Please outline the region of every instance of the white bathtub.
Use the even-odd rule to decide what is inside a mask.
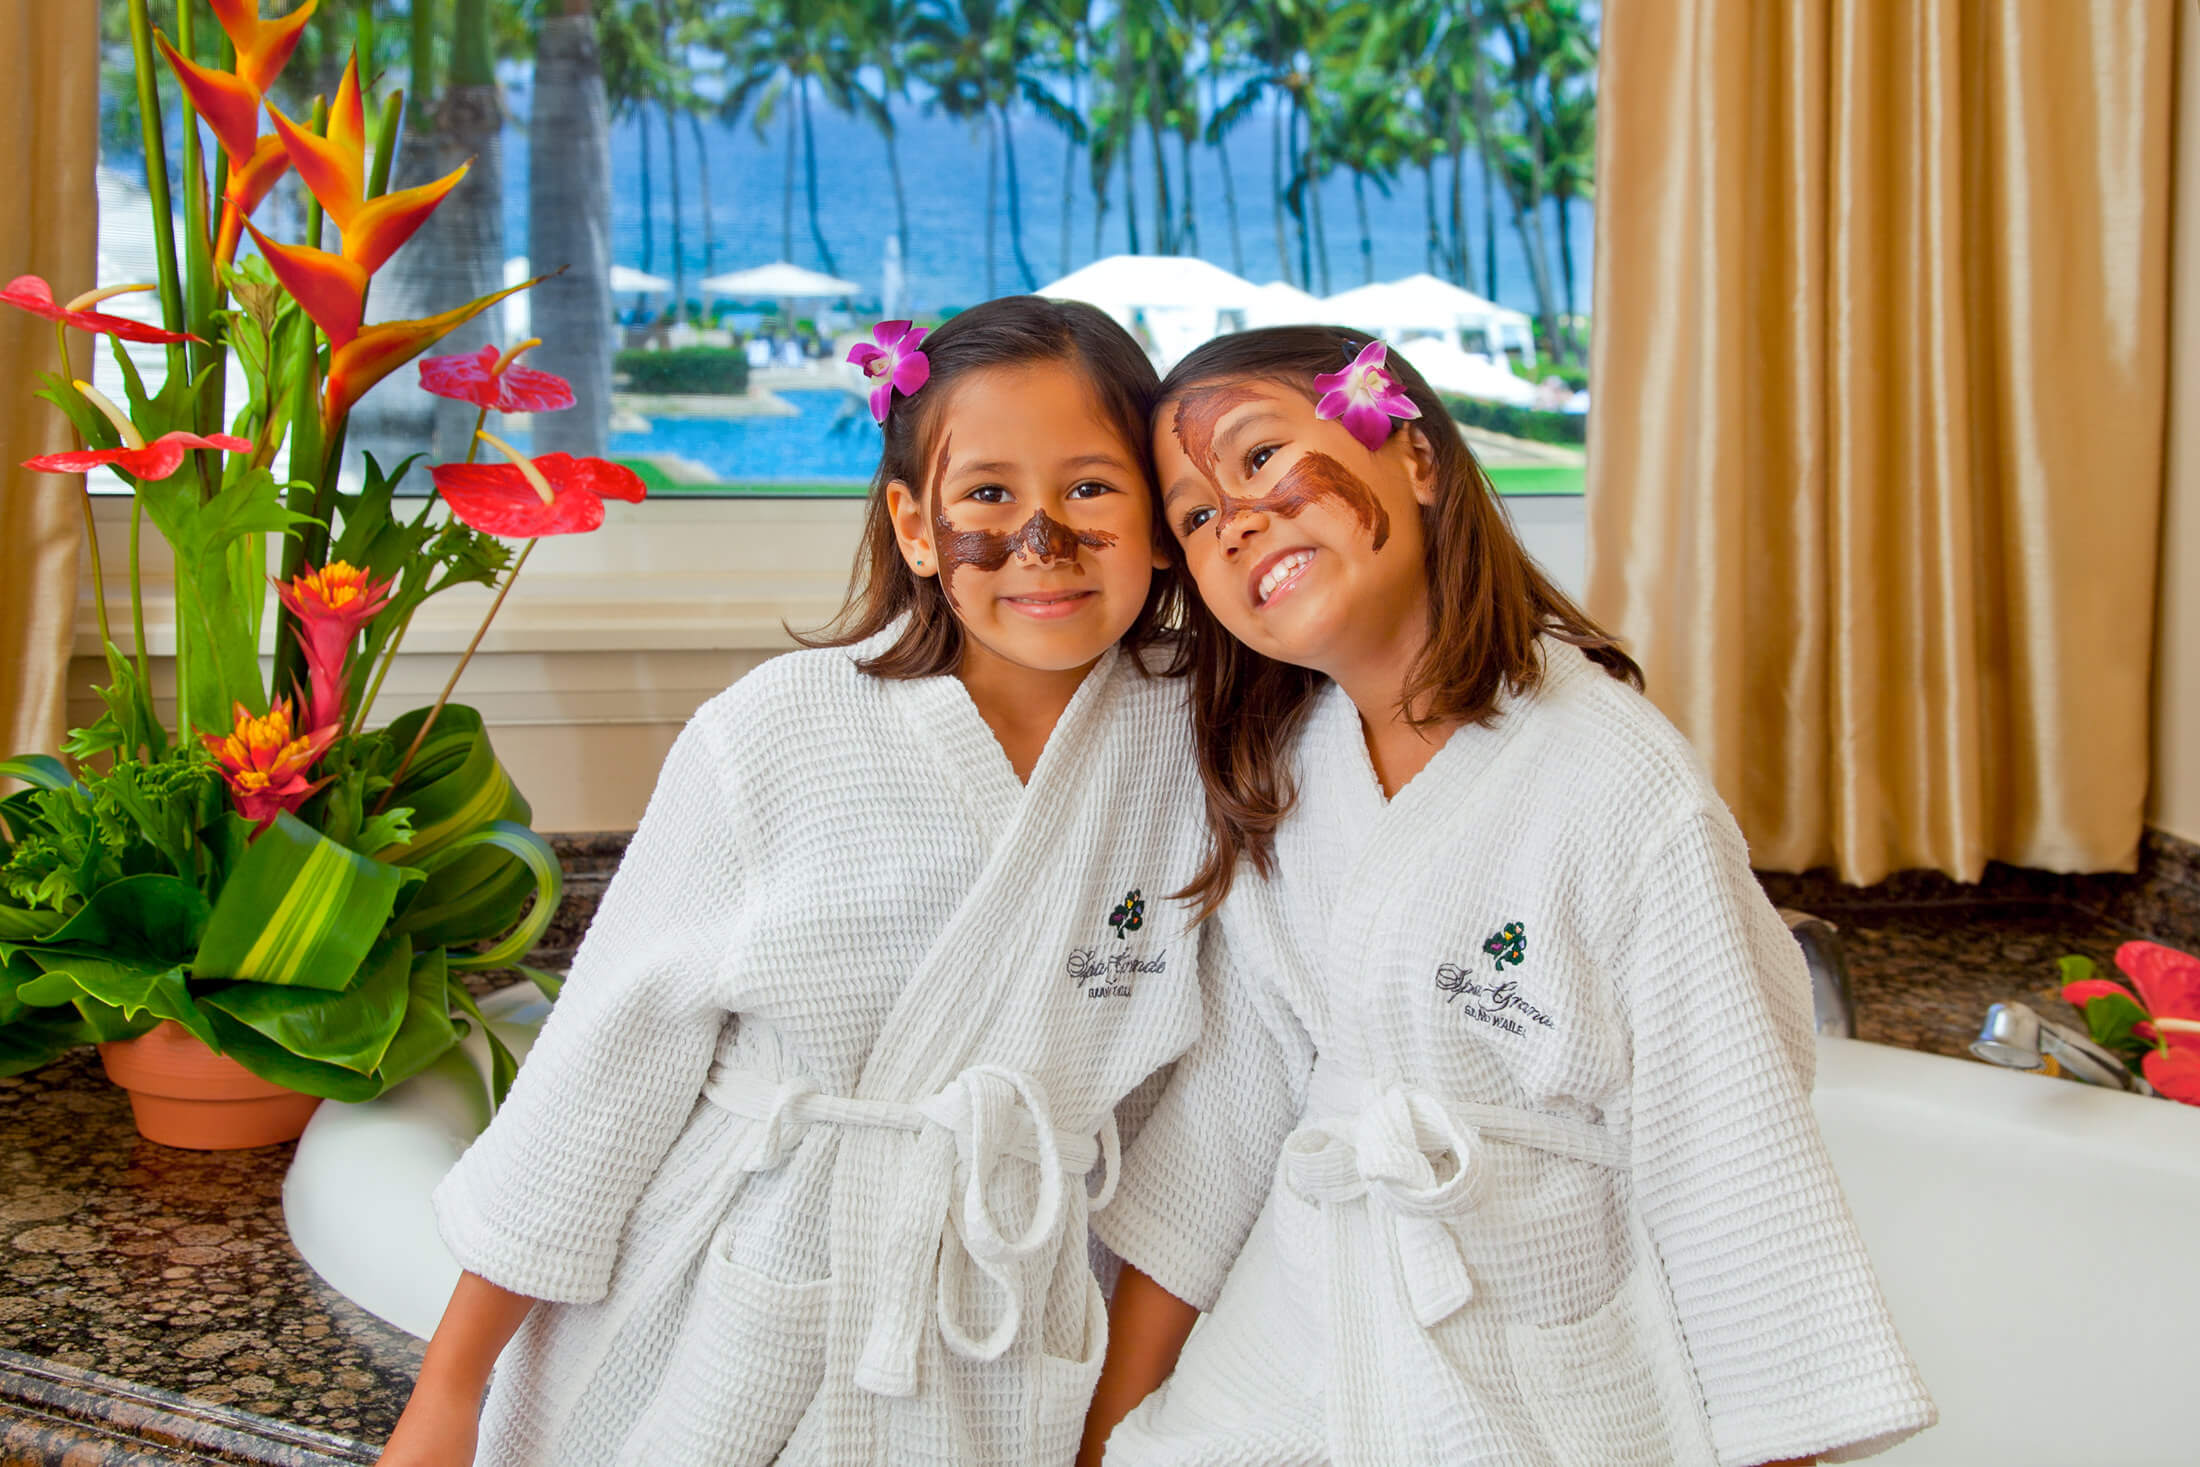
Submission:
[[[1941,1424],[1877,1460],[1895,1465],[2191,1467],[2200,1461],[2193,1341],[2200,1336],[2200,1110],[1853,1040],[1823,1039],[1815,1100],[1822,1128],[1900,1329],[1941,1409]],[[283,1193],[292,1238],[311,1266],[366,1309],[416,1335],[430,1334],[458,1273],[437,1239],[426,1195],[485,1119],[460,1066],[486,1067],[478,1035],[465,1052],[368,1106],[324,1105],[302,1139]],[[527,990],[511,990],[484,1006],[507,1040],[523,1048],[543,1007]]]

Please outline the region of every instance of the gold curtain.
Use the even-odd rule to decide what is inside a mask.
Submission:
[[[2173,31],[2186,0],[1624,0],[1603,10],[1587,602],[1643,660],[1653,697],[1698,747],[1767,870],[1829,865],[1859,884],[1914,866],[1975,880],[1990,858],[2055,870],[2132,868],[2146,795],[2154,569],[2165,419]]]
[[[80,481],[26,473],[15,466],[25,457],[75,447],[59,412],[33,396],[37,374],[57,369],[59,348],[50,322],[0,306],[0,755],[55,750],[62,736],[66,677],[74,624],[82,517]],[[0,91],[0,154],[11,177],[0,219],[0,278],[41,274],[64,301],[93,285],[97,231],[95,178],[98,126],[98,5],[70,0],[0,0],[0,54],[13,58],[11,83]],[[90,360],[81,341],[70,344],[79,369]]]

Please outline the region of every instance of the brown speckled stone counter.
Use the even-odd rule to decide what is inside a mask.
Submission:
[[[171,1150],[138,1139],[123,1095],[108,1085],[88,1050],[26,1077],[0,1080],[0,1466],[217,1463],[285,1467],[371,1462],[402,1408],[420,1357],[420,1343],[361,1311],[319,1281],[287,1241],[279,1198],[290,1146],[216,1155]],[[1766,876],[1774,900],[1824,917],[1839,926],[1852,972],[1860,1038],[1962,1057],[1989,1003],[2011,997],[2080,1023],[2056,997],[2058,957],[2080,951],[2107,967],[2118,943],[2139,935],[2196,948],[2200,862],[2186,846],[2152,843],[2137,878],[2064,878],[1999,871],[1978,887],[1908,877],[1862,891],[1809,877]],[[561,837],[569,878],[566,904],[533,962],[562,967],[618,860],[621,837]]]

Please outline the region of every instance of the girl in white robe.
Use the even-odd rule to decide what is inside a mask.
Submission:
[[[1196,892],[1223,907],[1223,956],[1266,986],[1200,1037],[1132,1151],[1118,1198],[1094,1228],[1128,1263],[1084,1458],[1117,1467],[1468,1464],[1514,1467],[1730,1467],[1866,1456],[1930,1424],[1935,1412],[1890,1320],[1812,1120],[1812,1011],[1800,951],[1753,880],[1742,838],[1683,739],[1640,694],[1637,670],[1524,556],[1438,399],[1408,366],[1332,327],[1226,337],[1189,357],[1164,384],[1155,448],[1167,519],[1203,602],[1191,619],[1194,701],[1217,841]],[[1174,1377],[1114,1425],[1175,1360]],[[1185,1344],[1194,1307],[1213,1312]]]
[[[555,1008],[496,1118],[437,1190],[441,1234],[464,1271],[384,1464],[475,1461],[475,1411],[496,1362],[478,1430],[481,1463],[719,1467],[755,1463],[1062,1463],[1073,1454],[1104,1337],[1105,1313],[1087,1258],[1087,1215],[1115,1185],[1118,1102],[1189,1044],[1200,1023],[1197,940],[1183,906],[1165,899],[1197,870],[1203,822],[1180,680],[1155,676],[1171,579],[1157,575],[1144,438],[1154,374],[1128,337],[1096,310],[1022,297],[974,308],[922,341],[930,382],[903,357],[883,367],[886,441],[855,591],[834,643],[774,659],[704,706],[681,734]]]

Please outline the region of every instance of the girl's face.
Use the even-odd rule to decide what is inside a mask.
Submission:
[[[1355,671],[1412,655],[1425,639],[1427,596],[1420,511],[1434,497],[1434,452],[1417,425],[1407,423],[1371,452],[1337,422],[1316,417],[1313,401],[1294,383],[1261,378],[1199,384],[1160,405],[1154,443],[1167,523],[1181,546],[1200,596],[1225,629],[1258,653],[1347,681]]]
[[[1135,452],[1122,438],[1077,366],[1046,362],[979,369],[957,380],[941,417],[924,485],[890,484],[889,503],[904,558],[917,576],[937,576],[973,648],[1033,670],[1060,671],[1087,666],[1123,636],[1144,606],[1154,571],[1168,563],[1151,538],[1151,490]]]

